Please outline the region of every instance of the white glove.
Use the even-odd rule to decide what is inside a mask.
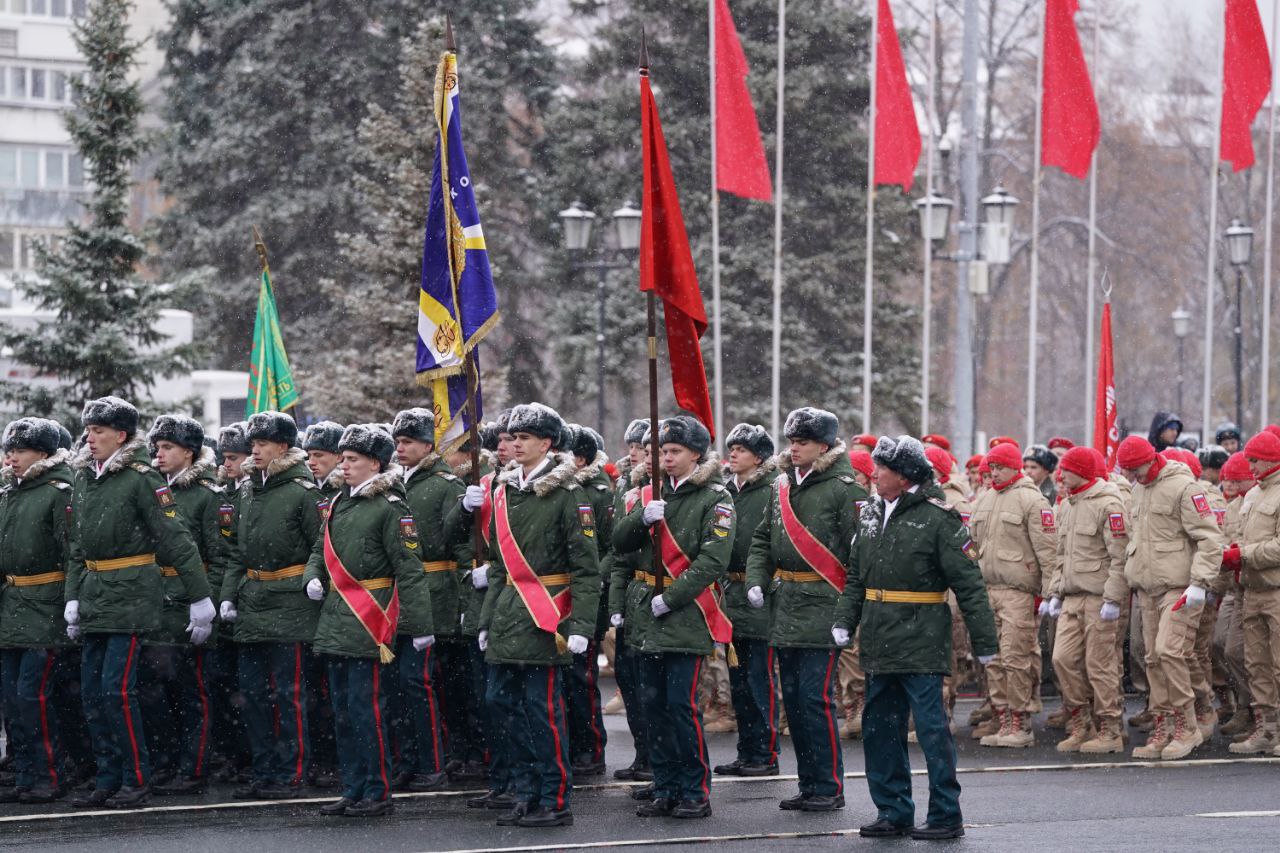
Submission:
[[[78,625],[80,620],[79,613],[79,607],[78,600],[72,600],[66,602],[64,609],[64,621],[70,626],[74,626]]]
[[[212,629],[211,624],[204,624],[190,623],[187,628],[190,636],[191,643],[196,646],[202,645],[208,640],[212,633]]]
[[[567,639],[567,647],[570,652],[575,655],[583,654],[587,651],[589,644],[588,638],[582,635],[570,635]]]
[[[463,508],[469,512],[473,512],[478,508],[483,505],[485,491],[483,486],[479,485],[468,485],[462,501]]]
[[[624,622],[624,616],[620,613],[615,613],[610,616],[610,623],[612,627],[619,628],[623,626]]]
[[[1059,617],[1062,611],[1062,600],[1055,596],[1049,599],[1047,610],[1047,613],[1050,617],[1055,618]]]
[[[1120,613],[1119,605],[1108,601],[1104,601],[1101,607],[1099,615],[1102,621],[1110,622],[1118,620]]]
[[[850,635],[847,629],[837,626],[833,626],[831,630],[832,637],[837,646],[842,647],[848,646],[850,642]]]
[[[651,609],[654,617],[660,617],[670,613],[672,609],[665,601],[663,595],[658,595],[653,597],[651,604]]]
[[[978,655],[978,661],[981,665],[986,666],[990,664],[998,655]]]
[[[81,636],[81,629],[78,624],[68,624],[66,630],[67,637],[74,641],[79,640]]]
[[[217,614],[211,598],[206,597],[189,605],[189,618],[192,625],[200,625],[207,626],[211,625]]]
[[[654,500],[646,504],[642,512],[642,519],[646,525],[651,525],[664,518],[665,512],[665,501],[659,500]]]
[[[489,584],[487,574],[489,568],[489,564],[485,563],[473,569],[471,573],[471,581],[474,589],[481,590],[487,588]]]
[[[481,630],[478,635],[477,639],[478,647],[482,652],[487,650],[488,642],[488,630]]]
[[[221,620],[228,623],[233,622],[237,619],[238,614],[233,602],[227,600],[221,602],[220,609],[220,616]]]
[[[1042,617],[1049,615],[1049,600],[1041,600],[1041,601],[1037,609],[1037,614]]]
[[[1187,587],[1183,595],[1187,607],[1194,608],[1203,606],[1206,600],[1206,590],[1199,586],[1193,584]]]
[[[422,651],[430,647],[435,643],[435,639],[434,635],[428,635],[424,636],[414,637],[412,640],[412,644],[415,651]]]
[[[324,597],[324,590],[323,583],[317,578],[313,578],[306,584],[306,593],[309,598],[314,601],[321,601]]]
[[[756,609],[761,609],[764,605],[764,595],[760,586],[753,586],[747,590],[746,596],[750,606]]]

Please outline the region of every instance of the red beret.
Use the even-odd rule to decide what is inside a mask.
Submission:
[[[1280,426],[1274,424],[1270,424],[1265,427],[1265,431],[1273,434],[1280,438]]]
[[[925,448],[926,456],[937,474],[944,478],[949,475],[955,462],[954,458],[943,448],[936,446],[929,446]]]
[[[921,437],[922,444],[931,444],[949,452],[951,448],[949,440],[944,436],[937,434],[927,434]]]
[[[1154,449],[1147,439],[1136,435],[1130,435],[1121,442],[1117,450],[1118,463],[1121,468],[1130,470],[1138,468],[1152,461],[1155,457]]]
[[[1108,475],[1107,465],[1106,460],[1102,453],[1092,446],[1085,449],[1087,449],[1094,458],[1097,474],[1100,478]]]
[[[1248,440],[1244,449],[1245,458],[1271,462],[1280,462],[1280,438],[1268,427],[1266,431],[1259,433]]]
[[[874,450],[878,442],[877,436],[869,434],[859,434],[853,440],[853,444],[866,447],[869,451]]]
[[[849,460],[854,470],[862,473],[868,477],[874,477],[875,466],[870,453],[864,450],[859,449],[849,450]]]
[[[975,454],[968,459],[965,466],[966,471],[970,470],[976,466],[980,468],[984,460],[983,454]]]
[[[1161,452],[1163,456],[1168,459],[1180,462],[1188,466],[1195,477],[1199,478],[1203,472],[1203,468],[1196,455],[1192,453],[1184,448],[1174,447],[1170,447]]]
[[[1221,469],[1220,478],[1224,480],[1253,482],[1255,478],[1249,465],[1246,455],[1243,451],[1238,451],[1230,456]]]
[[[1016,444],[1002,443],[990,449],[986,459],[988,465],[999,465],[1016,470],[1022,470],[1022,457]]]
[[[1057,448],[1063,448],[1069,450],[1075,447],[1074,443],[1069,439],[1060,436],[1056,436],[1049,439],[1047,445],[1050,450]]]
[[[1096,451],[1086,447],[1072,447],[1061,459],[1058,466],[1060,470],[1069,471],[1085,479],[1093,479],[1102,475],[1101,467],[1095,457]]]
[[[989,440],[989,449],[990,449],[1003,444],[1010,444],[1020,451],[1020,444],[1016,439],[1006,436],[997,436]]]

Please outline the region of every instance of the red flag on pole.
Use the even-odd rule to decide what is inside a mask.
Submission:
[[[643,183],[640,259],[640,283],[642,292],[652,290],[662,299],[675,398],[679,406],[697,417],[715,437],[715,431],[706,374],[699,342],[708,325],[655,99],[647,75],[641,75]]]
[[[877,185],[901,185],[906,192],[911,188],[921,149],[921,139],[900,45],[888,0],[879,0],[876,70],[875,181]]]
[[[745,198],[772,201],[771,180],[756,113],[746,81],[749,71],[727,0],[716,0],[715,35],[717,189]]]
[[[1225,0],[1225,18],[1221,136],[1221,159],[1232,163],[1233,171],[1239,171],[1254,165],[1255,159],[1250,127],[1269,91],[1272,73],[1268,48],[1256,0]]]
[[[1111,305],[1109,299],[1104,304],[1102,312],[1094,427],[1094,447],[1104,457],[1108,473],[1116,469],[1116,453],[1120,441],[1117,417],[1116,394],[1114,378],[1114,360],[1111,325]]]
[[[1092,156],[1100,138],[1100,120],[1087,65],[1084,58],[1074,20],[1079,7],[1078,0],[1045,0],[1042,112],[1042,165],[1058,167],[1078,179],[1087,178]]]

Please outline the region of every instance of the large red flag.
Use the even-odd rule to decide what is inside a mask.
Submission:
[[[900,45],[888,0],[879,0],[876,70],[875,181],[877,185],[902,185],[905,192],[911,189],[921,149],[921,139]]]
[[[1116,470],[1116,454],[1120,440],[1117,416],[1116,393],[1114,375],[1114,360],[1111,325],[1111,306],[1109,300],[1104,303],[1102,312],[1093,440],[1095,449],[1105,458],[1107,472]]]
[[[1255,158],[1250,127],[1269,91],[1272,73],[1267,43],[1256,0],[1225,0],[1225,19],[1221,140],[1221,159],[1232,163],[1233,171],[1240,171],[1253,165]]]
[[[1042,165],[1058,167],[1080,180],[1088,176],[1092,154],[1100,138],[1100,121],[1092,85],[1075,26],[1074,17],[1079,8],[1078,0],[1045,0],[1042,113]]]
[[[707,381],[699,340],[707,328],[707,320],[658,113],[647,73],[641,72],[643,178],[640,260],[640,285],[642,291],[654,291],[663,301],[674,392],[678,405],[698,418],[715,437],[715,429]]]
[[[716,0],[715,24],[716,116],[717,189],[745,198],[768,201],[772,199],[771,179],[756,114],[746,81],[749,70],[731,14],[727,0]]]

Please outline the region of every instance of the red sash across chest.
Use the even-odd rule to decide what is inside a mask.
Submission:
[[[523,554],[514,536],[508,516],[506,488],[503,484],[493,492],[492,510],[497,534],[497,546],[508,576],[537,627],[555,634],[558,623],[572,612],[571,592],[568,587],[553,597],[539,579],[537,574]]]
[[[330,532],[338,499],[335,495],[328,512],[324,532],[324,559],[334,588],[376,644],[383,663],[388,663],[395,659],[391,649],[396,633],[400,606],[397,589],[393,586],[392,597],[384,610],[370,591],[352,577],[338,556],[331,542]]]
[[[795,548],[805,562],[838,592],[843,592],[846,581],[845,567],[803,524],[796,515],[790,501],[791,479],[787,477],[779,480],[779,504],[784,530]]]

